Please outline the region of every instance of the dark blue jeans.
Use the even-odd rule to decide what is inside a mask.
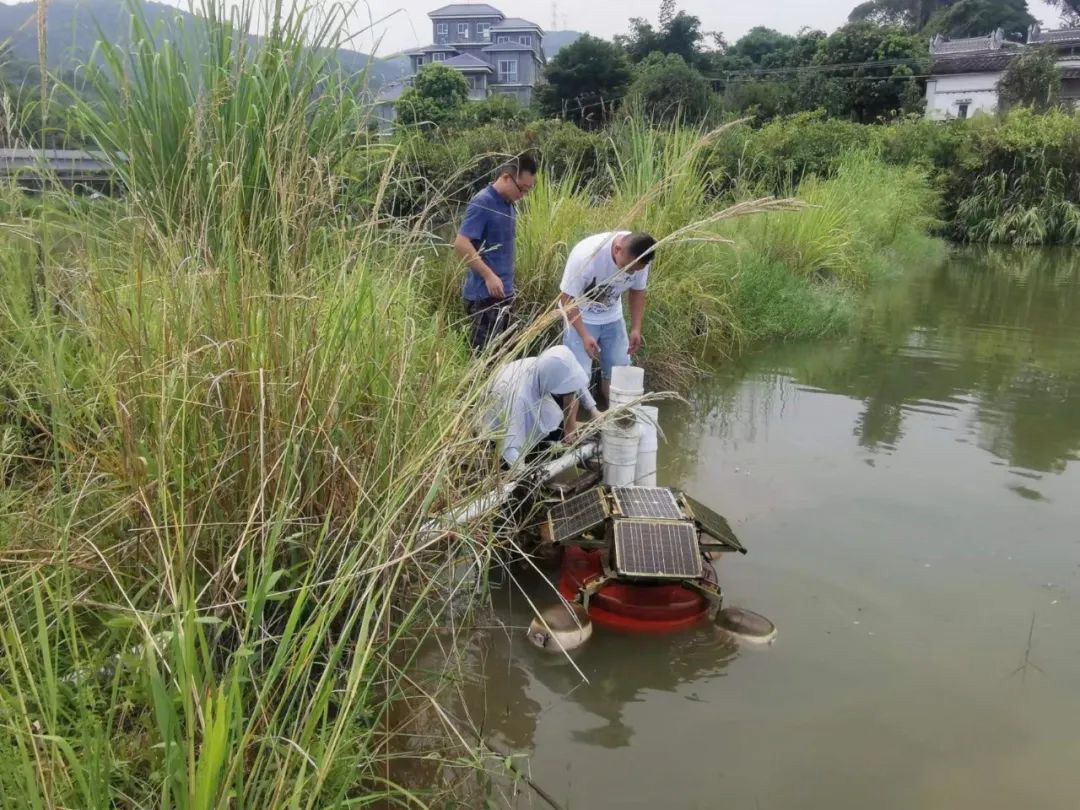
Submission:
[[[488,343],[506,331],[514,323],[512,310],[513,296],[499,299],[490,297],[473,301],[465,300],[465,309],[471,320],[470,342],[473,349],[478,352],[484,349]]]

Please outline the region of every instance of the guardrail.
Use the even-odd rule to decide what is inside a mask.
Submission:
[[[102,153],[82,150],[0,148],[0,180],[14,182],[18,187],[27,191],[41,191],[44,187],[58,185],[75,190],[105,193],[113,193],[120,187],[111,166]]]

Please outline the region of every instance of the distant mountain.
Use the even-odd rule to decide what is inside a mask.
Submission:
[[[560,49],[572,43],[582,36],[581,32],[569,30],[562,30],[560,31],[549,31],[545,32],[543,40],[543,49],[547,58],[550,59],[555,56]]]
[[[388,75],[392,72],[396,71],[395,78],[411,74],[411,59],[403,52],[399,53],[377,58],[377,61],[380,65],[380,70]]]
[[[99,30],[106,40],[117,45],[126,44],[129,34],[129,12],[126,0],[51,0],[48,5],[47,24],[48,57],[50,70],[68,71],[89,61],[99,38]],[[11,62],[36,64],[38,60],[36,15],[38,6],[34,1],[11,5],[0,5],[0,42],[7,45],[5,56]],[[193,15],[169,5],[147,1],[144,5],[147,20],[151,26],[159,24],[168,30],[178,18],[187,27],[197,20]],[[407,72],[407,63],[403,71],[399,63],[377,59],[372,62],[368,78],[371,85],[377,87]],[[358,73],[372,60],[368,54],[342,49],[337,52],[338,61],[347,73]]]

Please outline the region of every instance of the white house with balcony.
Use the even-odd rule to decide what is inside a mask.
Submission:
[[[949,40],[938,34],[930,44],[931,65],[926,87],[926,117],[937,120],[969,117],[978,113],[996,113],[1000,107],[998,84],[1011,60],[1030,47],[1050,47],[1055,50],[1062,79],[1061,99],[1074,107],[1080,99],[1080,27],[1043,32],[1037,24],[1029,28],[1027,44],[1006,41],[1001,28],[986,36]]]
[[[495,93],[513,96],[525,104],[530,104],[535,87],[542,79],[546,62],[543,50],[543,29],[535,23],[519,18],[508,18],[493,6],[481,3],[464,3],[445,6],[428,13],[432,23],[433,44],[407,51],[411,64],[412,76],[384,87],[376,102],[376,113],[383,126],[388,126],[395,118],[394,106],[417,72],[427,65],[438,63],[460,72],[469,82],[469,100],[481,100]]]

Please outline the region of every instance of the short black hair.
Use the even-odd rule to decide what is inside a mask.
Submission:
[[[649,234],[642,232],[632,232],[626,236],[624,244],[628,254],[635,261],[640,259],[643,266],[651,263],[654,258],[654,250],[657,240]]]
[[[529,152],[524,152],[507,160],[501,167],[499,171],[499,175],[508,174],[515,178],[520,177],[521,173],[526,173],[536,175],[538,172],[538,165],[535,156]]]

